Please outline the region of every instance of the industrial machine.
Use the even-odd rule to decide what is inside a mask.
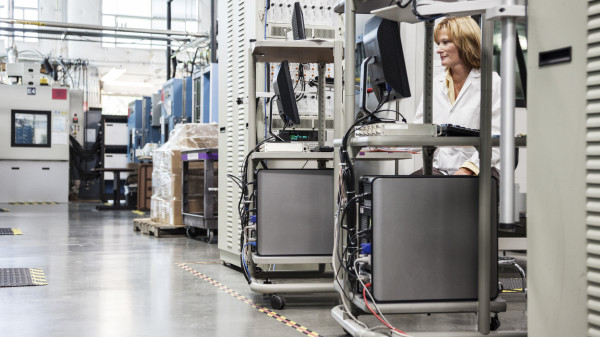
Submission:
[[[127,130],[128,128],[127,157],[128,162],[138,162],[135,152],[143,147],[142,140],[142,136],[144,131],[142,127],[142,121],[145,108],[145,98],[133,101],[129,104],[128,109]]]
[[[158,123],[154,123],[152,111],[154,106],[150,97],[143,97],[142,99],[131,102],[128,108],[128,121],[127,125],[128,129],[127,158],[128,162],[139,162],[138,158],[140,154],[140,150],[148,143],[158,143],[160,140],[160,120],[157,119]]]
[[[188,123],[192,121],[192,80],[190,76],[183,79],[175,78],[170,79],[163,85],[162,94],[162,110],[160,122],[161,126],[161,143],[165,143],[169,137],[169,133],[173,130],[174,126],[180,123]]]
[[[3,103],[0,109],[0,175],[0,202],[67,202],[69,183],[69,135],[79,137],[82,133],[79,127],[80,123],[79,118],[83,115],[82,110],[72,111],[72,94],[69,89],[43,86],[1,86],[0,91],[0,98]]]
[[[158,143],[160,140],[160,124],[161,110],[159,106],[155,106],[156,102],[160,102],[161,94],[157,93],[152,95],[152,97],[144,97],[145,107],[144,112],[144,116],[142,120],[142,126],[144,131],[142,135],[142,148],[145,144],[152,143]]]

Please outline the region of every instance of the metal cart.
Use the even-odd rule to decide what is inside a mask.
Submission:
[[[480,336],[485,335],[508,336],[527,336],[525,331],[493,331],[498,325],[497,317],[490,314],[506,311],[506,303],[501,301],[490,301],[491,261],[491,207],[490,203],[491,169],[491,106],[489,98],[491,91],[491,65],[493,25],[491,18],[501,18],[503,23],[514,26],[515,18],[524,15],[524,8],[508,1],[494,7],[460,12],[459,15],[485,14],[482,26],[482,65],[481,138],[454,137],[450,139],[431,137],[383,137],[379,136],[367,137],[355,137],[349,141],[350,158],[355,158],[357,150],[366,146],[423,146],[424,172],[431,172],[433,150],[438,146],[478,146],[481,162],[479,181],[478,284],[478,301],[459,301],[396,303],[378,303],[378,309],[385,314],[442,313],[475,312],[478,316],[477,331],[432,332],[409,333],[414,336]],[[335,285],[345,306],[338,306],[332,309],[332,316],[346,332],[354,336],[388,336],[368,329],[355,316],[369,313],[368,305],[373,305],[372,301],[365,302],[358,293],[354,293],[348,278],[342,269],[342,277]],[[433,22],[427,22],[425,34],[424,113],[424,123],[431,123],[432,119],[431,79],[432,75]],[[421,22],[414,15],[410,8],[402,8],[396,5],[372,11],[372,14],[393,20],[410,23]],[[346,72],[345,77],[345,116],[341,121],[346,129],[352,125],[354,107],[354,72]],[[345,1],[346,45],[355,45],[355,20],[356,8],[353,1]],[[502,133],[506,135],[514,134],[514,123],[512,129],[504,127],[505,121],[514,121],[514,97],[508,93],[503,99],[503,120]],[[514,137],[502,137],[500,141],[503,155],[514,153],[515,141]],[[345,60],[347,69],[352,69],[355,63],[354,50],[346,47]],[[502,77],[507,91],[514,90],[514,73]],[[514,69],[504,59],[514,59],[514,54],[509,51],[503,51],[503,69]],[[453,10],[452,4],[447,4],[445,10],[426,14],[430,15]],[[503,177],[503,184],[512,183],[512,177]],[[514,41],[506,40],[502,45],[515,46]],[[336,127],[335,139],[340,139],[342,135]],[[513,167],[515,164],[505,163],[503,158],[502,167]],[[335,248],[342,253],[345,242]],[[482,2],[472,1],[483,6],[490,6]],[[510,27],[506,36],[511,36]],[[435,10],[433,4],[428,10]],[[467,3],[461,2],[459,6]]]
[[[188,237],[196,237],[202,229],[205,233],[204,239],[211,244],[215,239],[218,227],[218,207],[217,203],[218,181],[217,176],[218,148],[205,148],[185,151],[182,151],[182,161],[183,165],[182,180],[182,207],[183,223],[186,227]]]

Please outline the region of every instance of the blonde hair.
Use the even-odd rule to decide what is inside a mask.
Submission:
[[[443,19],[434,29],[434,39],[437,44],[439,44],[438,35],[442,29],[446,29],[450,40],[457,46],[461,60],[471,67],[471,68],[480,69],[481,63],[481,29],[471,17],[452,17]]]

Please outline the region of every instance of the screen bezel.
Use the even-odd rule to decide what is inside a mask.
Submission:
[[[48,148],[52,146],[51,127],[52,120],[51,119],[51,111],[27,110],[11,110],[11,147],[21,147],[44,148]],[[42,115],[46,116],[47,120],[47,140],[46,144],[22,144],[16,143],[16,130],[15,126],[16,118],[16,114],[20,114]]]

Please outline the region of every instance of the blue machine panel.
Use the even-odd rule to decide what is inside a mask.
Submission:
[[[158,143],[160,140],[160,124],[156,126],[153,126],[153,118],[152,113],[153,103],[151,97],[144,97],[143,100],[145,104],[144,107],[144,115],[143,119],[144,135],[143,141],[142,148],[148,143]]]
[[[172,78],[163,84],[163,106],[162,110],[163,124],[164,125],[161,129],[161,143],[168,141],[168,135],[177,123],[190,123],[192,119],[192,77],[187,77],[184,79]]]

